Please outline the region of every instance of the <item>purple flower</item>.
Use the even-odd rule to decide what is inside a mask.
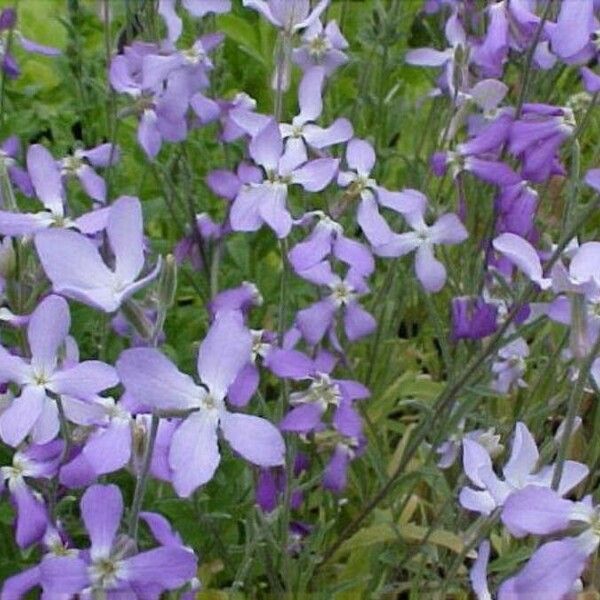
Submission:
[[[538,468],[539,454],[535,441],[524,423],[518,422],[515,428],[511,454],[503,469],[504,480],[500,479],[493,471],[491,458],[486,449],[477,442],[467,438],[463,439],[463,464],[465,473],[475,488],[463,487],[458,497],[462,507],[488,516],[497,506],[503,506],[514,492],[531,485],[550,489],[555,467],[551,465]],[[564,496],[587,476],[589,469],[583,464],[573,461],[566,461],[559,485],[559,495]]]
[[[307,191],[314,192],[323,190],[332,179],[338,167],[338,160],[330,158],[317,159],[306,162],[306,154],[295,146],[288,147],[284,152],[283,141],[278,124],[272,119],[252,140],[249,147],[250,154],[254,161],[264,169],[265,177],[262,182],[247,184],[240,190],[231,207],[230,220],[233,231],[257,231],[265,222],[274,231],[279,238],[286,238],[292,227],[292,218],[287,208],[286,203],[289,184],[299,184]]]
[[[308,27],[317,20],[329,4],[329,0],[320,0],[311,12],[310,7],[310,0],[294,0],[291,2],[287,0],[243,0],[243,6],[254,9],[264,16],[268,21],[276,27],[282,29],[289,34],[293,33]]]
[[[573,113],[569,108],[540,104],[525,104],[521,118],[513,123],[510,132],[509,150],[515,156],[519,157],[523,163],[521,173],[523,178],[536,183],[544,182],[556,171],[555,158],[563,142],[571,136],[575,129],[575,122]]]
[[[187,497],[198,487],[211,479],[220,461],[217,434],[219,429],[235,451],[254,464],[265,467],[282,465],[284,458],[284,442],[276,428],[264,419],[246,414],[229,412],[224,402],[228,389],[244,366],[251,360],[252,336],[244,326],[241,314],[232,310],[218,313],[199,349],[197,367],[202,386],[197,385],[189,376],[183,374],[157,350],[140,348],[124,351],[117,363],[117,369],[127,391],[141,402],[151,405],[155,410],[174,411],[186,411],[190,413],[178,427],[173,436],[168,457],[174,487],[179,495]]]
[[[59,351],[69,333],[70,319],[68,304],[63,298],[52,295],[42,301],[30,317],[27,333],[32,356],[30,362],[11,354],[0,346],[0,379],[13,382],[20,387],[20,393],[0,416],[0,435],[7,444],[17,447],[30,433],[34,443],[41,444],[54,440],[59,431],[59,422],[57,405],[50,395],[68,395],[86,399],[119,383],[114,368],[100,361],[92,360],[73,365],[61,364]]]
[[[132,450],[132,434],[133,420],[131,414],[123,407],[122,403],[117,403],[111,398],[98,397],[86,404],[94,404],[101,410],[101,419],[92,419],[96,427],[87,438],[79,453],[60,468],[60,482],[70,487],[79,487],[90,484],[99,476],[114,472],[124,467],[130,461]],[[73,408],[71,402],[65,412],[71,412]]]
[[[118,487],[114,485],[92,485],[84,494],[81,500],[81,514],[92,544],[89,550],[76,556],[62,556],[46,555],[40,563],[41,584],[45,594],[52,596],[60,594],[73,595],[82,592],[109,592],[125,594],[129,597],[156,597],[163,591],[176,589],[191,581],[195,576],[197,560],[193,552],[176,541],[171,534],[159,547],[136,554],[132,541],[117,535],[123,512],[123,501]]]
[[[346,194],[349,199],[356,197],[361,198],[357,214],[357,221],[370,244],[374,247],[388,243],[395,235],[386,221],[379,212],[379,206],[388,208],[402,215],[421,209],[426,203],[426,197],[416,190],[405,190],[401,192],[392,192],[378,185],[370,175],[375,165],[376,158],[374,150],[370,144],[364,140],[354,138],[348,143],[346,153],[346,162],[351,171],[340,172],[338,176],[338,185],[348,188]]]
[[[502,512],[502,521],[513,535],[522,537],[528,534],[545,535],[560,533],[572,525],[578,526],[579,534],[574,537],[568,537],[545,543],[534,552],[525,566],[518,574],[503,583],[499,591],[499,600],[508,600],[513,598],[542,597],[552,600],[562,600],[572,591],[589,558],[598,548],[600,537],[595,526],[598,520],[598,507],[594,507],[589,496],[578,502],[563,499],[561,493],[550,489],[534,486],[528,486],[514,494],[508,499]]]
[[[324,473],[324,486],[334,492],[340,492],[346,485],[347,468],[352,459],[358,455],[365,445],[361,419],[353,406],[353,401],[367,398],[370,394],[368,389],[356,381],[335,379],[329,376],[336,363],[328,353],[322,351],[314,361],[301,352],[294,350],[273,349],[267,356],[266,364],[277,376],[300,381],[310,381],[310,385],[306,390],[294,392],[290,395],[290,402],[294,407],[284,417],[279,425],[281,430],[301,434],[315,433],[316,442],[333,451]],[[332,427],[328,428],[323,421],[329,411],[329,407],[333,407],[333,414],[329,417]]]
[[[464,52],[468,46],[466,35],[457,10],[454,10],[447,22],[445,28],[445,34],[450,46],[442,51],[431,48],[420,48],[407,52],[405,59],[407,63],[416,66],[443,67],[444,71],[439,83],[441,90],[453,97],[455,93],[455,73],[468,70],[468,53]],[[461,56],[466,57],[467,64],[460,64],[457,59]]]
[[[351,272],[343,279],[330,271],[330,275],[318,282],[327,286],[329,293],[325,298],[298,312],[295,321],[304,338],[309,344],[314,345],[318,344],[329,330],[334,326],[337,313],[343,313],[344,329],[349,340],[355,341],[373,332],[376,328],[376,322],[373,316],[361,307],[358,300],[362,295],[368,293],[369,289],[361,277]]]
[[[464,297],[457,297],[452,300],[452,339],[456,341],[460,339],[470,339],[475,340],[482,339],[494,333],[497,327],[497,314],[498,310],[496,306],[487,302],[481,297],[472,298],[464,295]]]
[[[107,214],[105,210],[94,211],[72,220],[65,215],[65,195],[60,172],[57,163],[47,149],[40,145],[31,145],[27,153],[27,164],[30,180],[37,197],[42,203],[46,210],[36,213],[24,213],[0,211],[0,234],[8,236],[16,236],[31,235],[50,227],[75,227],[85,233],[95,233],[105,227]]]
[[[115,259],[114,271],[107,266],[98,249],[90,239],[76,232],[62,229],[53,229],[40,232],[35,239],[35,245],[46,274],[51,281],[56,292],[77,300],[109,313],[117,310],[122,303],[136,292],[144,287],[157,276],[161,265],[160,259],[152,271],[142,279],[136,280],[144,267],[144,250],[142,214],[140,202],[137,198],[124,196],[118,199],[110,208],[106,227],[107,237]]]
[[[166,83],[157,89],[144,87],[142,66],[146,57],[157,53],[157,48],[150,44],[137,43],[112,59],[109,76],[112,87],[118,92],[128,94],[136,100],[132,111],[140,118],[137,134],[138,142],[148,157],[154,159],[160,150],[163,141],[177,142],[185,139],[188,131],[186,115],[190,100],[189,79],[185,76],[171,76]]]
[[[20,548],[26,548],[32,544],[41,540],[47,529],[49,522],[49,517],[42,497],[27,485],[27,479],[49,479],[56,475],[64,447],[64,443],[60,439],[47,444],[38,446],[33,445],[22,451],[18,451],[14,454],[11,466],[0,467],[0,477],[6,484],[17,511],[15,539]]]
[[[319,285],[327,285],[334,277],[328,257],[332,257],[346,264],[352,277],[365,278],[372,274],[375,268],[373,257],[369,249],[363,244],[349,238],[344,235],[342,226],[319,211],[312,213],[306,213],[305,219],[317,217],[317,221],[310,235],[304,240],[295,245],[288,254],[288,258],[296,274],[306,280]]]
[[[329,21],[324,29],[320,19],[316,19],[307,27],[302,36],[303,44],[292,51],[292,61],[301,67],[302,71],[307,71],[313,67],[320,66],[324,68],[326,76],[331,76],[336,69],[347,62],[348,58],[343,51],[347,48],[348,44],[335,21]]]
[[[497,359],[492,365],[491,370],[495,378],[492,384],[492,389],[501,394],[507,394],[516,385],[520,387],[528,387],[522,377],[526,370],[526,359],[529,355],[529,347],[523,338],[517,338],[504,346],[499,350]]]
[[[305,73],[299,88],[299,97],[300,113],[293,119],[291,124],[280,124],[281,136],[286,140],[286,151],[290,151],[292,146],[297,154],[306,153],[306,147],[318,151],[333,145],[348,141],[353,135],[352,124],[346,119],[342,118],[338,119],[329,127],[324,129],[314,123],[322,113],[322,87],[324,82],[325,72],[322,67],[313,67]]]
[[[70,156],[65,157],[59,162],[62,175],[68,177],[77,177],[88,196],[94,200],[103,204],[106,200],[106,185],[104,179],[96,173],[92,167],[106,167],[112,165],[118,162],[120,153],[118,147],[107,143],[88,150],[78,149]]]
[[[543,271],[539,255],[535,249],[528,241],[517,235],[512,233],[504,233],[493,240],[493,246],[495,250],[501,254],[542,289],[548,289],[552,283],[551,279],[544,278]]]
[[[442,244],[454,245],[463,242],[468,236],[467,230],[456,215],[451,213],[443,214],[433,225],[428,226],[424,219],[426,206],[423,202],[420,208],[404,215],[405,220],[413,230],[412,232],[394,235],[388,243],[373,247],[375,254],[381,256],[394,257],[403,256],[416,250],[415,261],[415,270],[417,277],[425,289],[429,292],[438,292],[444,286],[446,279],[446,270],[443,264],[435,258],[433,249],[435,245]]]

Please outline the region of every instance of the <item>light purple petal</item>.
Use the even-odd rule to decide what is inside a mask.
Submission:
[[[180,372],[173,363],[157,350],[150,348],[136,348],[123,351],[116,364],[118,374],[126,390],[141,403],[165,410],[184,410],[198,405],[199,401],[204,394],[201,388],[194,383],[191,377]]]
[[[87,398],[115,386],[119,381],[116,370],[112,366],[100,361],[90,360],[75,365],[70,368],[58,371],[54,374],[48,387],[57,394],[64,394],[81,398]]]
[[[502,521],[509,531],[517,537],[523,537],[529,533],[537,535],[545,535],[555,533],[566,529],[569,524],[574,505],[571,501],[562,499],[557,492],[545,487],[535,486],[528,486],[511,494],[504,503],[502,514]]]
[[[143,583],[157,584],[166,589],[175,589],[180,587],[191,580],[196,574],[197,561],[194,553],[183,547],[165,546],[137,554],[124,560],[124,566],[129,581]]]
[[[22,389],[21,395],[14,399],[9,406],[0,416],[0,436],[5,443],[14,447],[21,443],[30,432],[43,411],[46,400],[46,395],[43,388],[35,386],[28,386]]]
[[[100,475],[114,472],[125,466],[129,460],[131,455],[131,447],[132,437],[129,422],[122,420],[115,420],[105,429],[98,429],[96,434],[89,439],[82,452],[88,463],[93,469],[96,475]]]
[[[344,118],[337,118],[328,128],[323,128],[313,124],[308,124],[303,127],[303,136],[309,146],[317,149],[321,149],[348,141],[353,135],[353,128],[351,122]]]
[[[543,277],[543,272],[540,259],[534,247],[525,239],[512,233],[504,233],[494,239],[493,244],[494,248],[525,274],[530,280],[538,285],[543,289],[547,289],[551,284],[551,280]]]
[[[373,148],[369,143],[364,140],[354,138],[348,143],[346,157],[347,164],[352,169],[358,172],[359,175],[369,175],[374,166],[376,158]]]
[[[18,483],[11,492],[17,506],[17,512],[15,540],[20,548],[26,548],[42,539],[49,523],[47,512],[45,506],[39,499],[35,498],[32,492],[25,483]]]
[[[468,233],[461,221],[454,213],[448,213],[441,216],[429,229],[430,238],[433,243],[438,244],[457,244],[462,242],[468,237]]]
[[[421,244],[417,250],[415,257],[415,270],[417,277],[427,292],[437,292],[441,290],[445,283],[446,279],[446,270],[443,264],[434,257],[433,247],[429,244]]]
[[[77,171],[77,175],[82,186],[89,197],[98,202],[105,203],[106,199],[106,185],[104,179],[100,176],[88,165],[82,165]]]
[[[282,239],[288,236],[291,230],[293,223],[292,218],[286,206],[287,194],[287,186],[276,183],[275,184],[262,186],[263,194],[258,206],[258,212],[263,221],[274,231],[278,238]]]
[[[247,185],[242,187],[232,204],[231,208],[230,217],[231,226],[234,231],[256,231],[262,226],[263,220],[259,211],[260,204],[268,189],[266,185]]]
[[[90,584],[86,564],[82,559],[75,557],[59,557],[51,555],[47,555],[40,564],[41,582],[44,588],[44,592],[52,599],[52,594],[77,594]]]
[[[249,152],[254,161],[269,171],[277,172],[279,161],[283,153],[283,142],[277,122],[272,118],[263,129],[262,128],[249,144]]]
[[[132,282],[139,275],[144,263],[143,221],[140,201],[136,197],[122,196],[111,206],[107,224],[107,234],[116,259],[116,276],[124,282]]]
[[[374,332],[377,325],[373,316],[368,312],[357,302],[350,302],[346,307],[344,314],[344,328],[347,336],[350,341],[355,341]]]
[[[322,99],[322,90],[325,77],[325,70],[321,67],[314,67],[306,72],[303,77],[299,86],[298,96],[300,112],[297,118],[298,122],[302,124],[309,122],[316,121],[321,114],[323,106]]]
[[[450,59],[450,54],[446,51],[440,51],[430,48],[420,48],[418,49],[412,50],[406,53],[405,57],[405,61],[409,64],[417,66],[433,66],[437,67],[446,64]]]
[[[251,359],[252,345],[252,336],[244,325],[241,313],[234,311],[227,311],[218,313],[199,349],[197,364],[198,373],[201,379],[209,388],[211,395],[220,399],[224,398],[228,388],[241,370]]]
[[[251,415],[225,412],[221,416],[220,426],[224,436],[232,448],[244,458],[254,464],[263,467],[272,467],[284,464],[285,445],[281,434],[275,426],[265,419]]]
[[[39,585],[41,577],[40,569],[37,565],[6,579],[1,590],[1,597],[7,600],[20,600],[25,597],[30,590]]]
[[[267,356],[266,363],[269,369],[275,374],[280,377],[296,379],[306,379],[313,371],[313,364],[310,358],[301,352],[294,350],[273,349]]]
[[[241,407],[246,405],[250,400],[258,388],[260,380],[260,375],[256,366],[249,362],[240,372],[228,389],[227,396],[229,404],[235,406]]]
[[[177,494],[182,497],[189,497],[195,489],[212,479],[220,461],[220,457],[217,438],[217,418],[206,410],[190,414],[177,429],[173,435],[168,459],[172,472],[172,481]]]
[[[17,383],[24,383],[30,374],[31,370],[29,365],[21,358],[10,353],[2,346],[0,346],[0,381],[5,382],[11,381]]]
[[[288,432],[307,433],[315,429],[319,426],[323,412],[322,406],[316,403],[305,403],[294,408],[289,412],[285,416],[279,424],[280,431]]]
[[[58,350],[68,334],[70,327],[70,316],[68,304],[63,298],[55,295],[50,295],[43,300],[32,314],[29,322],[27,335],[32,357],[32,366],[40,369],[48,375],[54,371],[57,361]]]
[[[338,159],[326,158],[311,160],[310,162],[292,172],[292,182],[299,184],[306,190],[312,192],[317,192],[322,190],[331,182],[337,171],[339,163]]]
[[[357,213],[357,221],[361,228],[365,236],[373,246],[379,246],[387,244],[391,242],[394,236],[393,232],[387,222],[379,212],[377,204],[373,196],[369,194],[362,199],[359,205]]]
[[[154,159],[160,150],[162,143],[162,137],[158,129],[157,122],[157,116],[155,112],[151,110],[145,110],[140,120],[137,135],[138,141],[140,145],[144,150],[149,158]]]
[[[507,480],[516,482],[523,481],[529,474],[533,472],[537,464],[539,458],[539,454],[536,443],[528,429],[522,422],[518,422],[515,427],[515,433],[510,457],[503,470],[504,475]]]
[[[565,539],[544,544],[536,550],[524,568],[514,577],[504,582],[499,589],[498,600],[510,600],[536,598],[547,600],[564,600],[571,591],[577,579],[581,574],[587,561],[587,554],[581,550],[574,538],[565,538]]]
[[[296,323],[304,338],[309,344],[314,345],[321,341],[333,323],[333,319],[336,311],[336,307],[330,299],[325,299],[321,301],[313,304],[308,308],[300,310],[296,316]]]
[[[120,525],[121,518],[123,513],[123,500],[119,489],[115,484],[105,485],[96,484],[89,487],[83,495],[81,501],[81,515],[91,541],[91,548],[90,552],[92,560],[108,557]]]
[[[486,540],[481,543],[477,552],[477,557],[469,573],[472,588],[478,600],[491,600],[492,597],[490,593],[487,581],[487,570],[490,553],[490,543]]]
[[[60,172],[56,162],[47,149],[39,144],[36,144],[29,147],[27,154],[27,166],[30,177],[37,196],[44,205],[47,208],[54,214],[63,215],[63,189]]]
[[[107,305],[111,302],[113,295],[110,291],[114,284],[114,278],[112,272],[106,267],[97,249],[91,241],[82,235],[73,231],[57,229],[40,232],[35,238],[34,242],[42,264],[47,275],[52,282],[56,292],[71,296],[88,298],[90,302],[100,306]]]

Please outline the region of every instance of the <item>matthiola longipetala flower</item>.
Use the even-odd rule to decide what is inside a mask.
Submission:
[[[100,210],[91,212],[76,218],[72,219],[66,214],[66,196],[62,181],[60,168],[48,150],[37,144],[29,147],[27,154],[27,166],[29,178],[36,196],[44,206],[45,210],[35,213],[0,211],[0,234],[7,236],[17,236],[30,235],[51,227],[65,227],[76,228],[85,233],[94,233],[104,228],[106,221],[106,211]],[[20,188],[26,181],[18,174],[21,183]]]
[[[333,179],[338,165],[338,160],[331,158],[314,159],[308,161],[303,147],[289,145],[285,148],[278,124],[273,118],[251,141],[249,147],[250,155],[256,164],[261,166],[264,172],[262,182],[243,185],[231,206],[230,220],[233,231],[256,231],[265,223],[281,238],[287,237],[291,230],[293,221],[287,205],[288,185],[295,184],[302,186],[306,191],[315,192],[323,190]]]
[[[16,508],[17,514],[15,526],[15,539],[19,547],[26,548],[43,538],[49,524],[49,515],[42,497],[27,484],[30,479],[42,479],[49,480],[56,475],[64,449],[64,442],[60,439],[41,445],[32,445],[22,451],[17,451],[13,456],[11,465],[0,467],[0,475]]]
[[[123,353],[117,364],[119,374],[127,391],[142,402],[157,410],[189,413],[173,434],[168,458],[174,487],[181,496],[188,497],[197,487],[211,480],[220,462],[218,435],[219,430],[234,450],[252,463],[265,467],[283,464],[284,442],[277,429],[266,420],[252,415],[227,411],[225,400],[229,387],[250,359],[252,350],[252,336],[243,324],[241,314],[234,311],[226,311],[218,314],[199,350],[197,367],[201,385],[196,384],[190,377],[182,373],[161,353],[153,349],[132,349]]]
[[[144,254],[143,225],[141,207],[138,198],[122,197],[110,207],[106,223],[106,235],[114,256],[114,269],[109,268],[96,245],[87,237],[79,233],[62,229],[46,230],[35,237],[35,246],[47,276],[51,281],[56,292],[90,305],[106,312],[115,312],[125,300],[144,287],[156,277],[160,269],[160,259],[152,271],[141,279],[137,279],[144,268]]]
[[[348,61],[348,57],[344,52],[349,46],[342,34],[336,21],[329,21],[324,28],[320,19],[315,19],[304,31],[302,37],[302,45],[292,51],[292,59],[303,71],[307,71],[317,66],[323,67],[326,75],[331,76],[337,69]]]
[[[118,533],[123,512],[123,501],[118,486],[112,485],[92,485],[81,498],[81,514],[89,536],[91,545],[86,551],[69,551],[62,555],[50,554],[43,557],[39,566],[39,584],[45,595],[58,597],[91,596],[101,593],[111,595],[126,595],[130,597],[157,597],[165,591],[177,589],[192,581],[195,575],[197,559],[192,551],[188,548],[172,533],[170,537],[158,536],[160,545],[150,550],[138,552],[132,540]],[[149,515],[150,524],[154,522],[155,516]]]
[[[462,487],[459,498],[461,505],[470,510],[489,516],[495,508],[502,506],[519,490],[531,486],[550,489],[556,465],[539,466],[538,462],[540,457],[536,443],[526,425],[520,422],[516,424],[510,456],[502,470],[504,479],[499,478],[493,470],[492,460],[487,450],[476,441],[467,438],[463,438],[463,464],[465,473],[474,487]],[[588,467],[576,461],[565,461],[558,487],[559,496],[565,496],[586,477],[589,471]]]
[[[108,144],[102,144],[96,147],[87,150],[81,149],[76,149],[73,154],[62,159],[59,163],[62,174],[67,177],[76,177],[80,182],[87,195],[95,201],[103,204],[106,200],[106,184],[103,178],[97,174],[94,168],[111,166],[118,162],[120,154],[118,147]]]
[[[18,386],[19,394],[0,415],[0,437],[10,446],[18,446],[29,434],[35,443],[42,444],[53,440],[59,433],[59,411],[55,398],[64,395],[86,399],[116,385],[119,381],[115,371],[110,365],[94,360],[86,361],[73,365],[61,363],[59,351],[68,334],[70,326],[70,315],[67,303],[62,297],[51,295],[41,302],[30,318],[27,333],[31,354],[30,360],[19,357],[0,346],[0,378],[6,382],[11,382]]]
[[[390,257],[402,256],[415,251],[415,274],[425,289],[429,292],[438,292],[445,284],[447,275],[446,268],[435,256],[433,250],[436,245],[452,245],[462,243],[468,236],[468,232],[457,216],[451,213],[444,214],[431,225],[427,225],[424,218],[427,205],[425,197],[413,190],[405,190],[402,195],[415,199],[416,208],[404,214],[404,218],[413,231],[400,234],[394,234],[385,242],[374,246],[375,255]]]
[[[369,390],[363,385],[356,381],[336,379],[330,376],[336,364],[334,357],[326,352],[322,352],[313,360],[301,352],[290,349],[274,349],[267,356],[267,366],[278,376],[298,381],[310,381],[309,387],[305,390],[293,392],[290,398],[293,407],[279,424],[280,430],[304,435],[314,433],[316,443],[329,447],[333,446],[333,453],[323,475],[325,487],[337,492],[342,491],[346,485],[348,465],[364,445],[361,418],[353,405],[355,401],[369,397]]]

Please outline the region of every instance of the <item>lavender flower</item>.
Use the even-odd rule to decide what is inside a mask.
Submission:
[[[59,296],[49,296],[39,305],[30,318],[27,333],[32,356],[30,362],[12,354],[0,346],[0,379],[13,382],[19,386],[20,393],[0,416],[0,436],[8,445],[17,446],[30,434],[34,443],[41,444],[54,440],[59,431],[59,420],[56,402],[52,399],[52,395],[68,395],[83,399],[93,396],[117,384],[118,379],[114,369],[103,362],[92,360],[65,366],[59,359],[59,351],[67,336],[70,325],[70,316],[67,302]]]
[[[26,548],[42,539],[47,529],[49,522],[49,517],[42,497],[26,483],[30,479],[49,479],[56,475],[61,457],[63,452],[64,444],[63,440],[56,440],[44,445],[33,445],[22,451],[15,452],[11,466],[4,466],[0,468],[0,476],[6,485],[17,510],[15,540],[20,548]]]
[[[45,556],[40,563],[41,585],[46,595],[109,592],[141,597],[155,597],[166,590],[176,589],[191,581],[195,574],[197,561],[192,551],[169,537],[169,542],[151,550],[137,553],[131,540],[117,536],[123,511],[123,504],[120,490],[114,485],[92,485],[81,498],[81,512],[91,543],[90,549],[75,556]]]
[[[89,197],[98,202],[103,204],[106,200],[106,185],[104,179],[96,173],[93,167],[106,167],[115,164],[119,159],[119,149],[111,144],[107,143],[88,150],[78,149],[70,156],[64,158],[59,162],[62,175],[68,177],[76,177],[80,182],[85,191]]]
[[[292,61],[299,66],[305,72],[316,66],[323,66],[326,76],[330,76],[349,59],[343,51],[347,48],[348,44],[335,21],[329,21],[324,29],[320,19],[315,19],[304,31],[302,37],[303,43],[299,48],[295,48],[292,53]]]
[[[247,184],[239,192],[231,207],[230,221],[234,231],[256,231],[265,223],[270,226],[279,238],[286,238],[292,227],[292,218],[286,206],[288,184],[299,184],[307,191],[315,192],[324,189],[332,179],[337,169],[338,163],[337,159],[327,158],[317,159],[306,162],[306,155],[295,146],[288,147],[284,152],[283,141],[276,120],[271,120],[252,140],[249,147],[250,154],[254,161],[264,169],[265,174],[262,182]]]
[[[219,313],[200,347],[198,358],[198,374],[202,382],[202,387],[194,383],[190,377],[179,372],[176,367],[157,350],[140,348],[124,351],[117,363],[117,369],[127,391],[141,402],[151,405],[156,410],[190,412],[174,433],[169,453],[169,463],[174,487],[179,495],[187,497],[198,487],[211,479],[220,461],[217,437],[219,429],[232,448],[250,462],[265,467],[283,465],[284,443],[279,432],[265,419],[246,414],[228,412],[224,402],[229,387],[250,359],[252,350],[252,337],[243,324],[240,313],[231,311]]]
[[[503,469],[504,481],[493,472],[491,458],[485,448],[476,442],[466,437],[463,441],[463,462],[465,473],[475,488],[463,487],[458,497],[462,507],[488,516],[497,506],[503,506],[513,493],[530,485],[546,488],[550,488],[555,468],[554,464],[538,468],[539,453],[534,439],[525,425],[520,422],[516,424],[511,454]],[[561,496],[565,495],[586,477],[589,470],[585,465],[574,461],[566,461],[558,489]]]
[[[115,258],[115,266],[114,271],[107,266],[96,246],[84,235],[72,231],[56,229],[40,232],[35,239],[35,245],[46,274],[52,282],[55,292],[80,301],[109,313],[116,311],[125,300],[144,287],[158,275],[162,263],[159,259],[155,268],[145,277],[138,279],[144,265],[143,223],[140,201],[136,198],[123,196],[110,207],[106,228],[107,236]]]
[[[419,208],[405,214],[404,218],[414,231],[401,234],[396,234],[386,243],[374,247],[375,255],[393,257],[403,256],[415,250],[415,270],[417,277],[425,289],[429,292],[438,292],[444,286],[447,276],[445,266],[436,259],[433,250],[434,246],[440,244],[454,245],[463,242],[468,236],[467,230],[456,215],[450,213],[443,215],[431,226],[427,225],[424,219],[426,205],[424,201]]]
[[[578,535],[544,543],[534,552],[525,566],[519,573],[502,584],[499,591],[499,600],[505,600],[536,595],[553,600],[562,600],[572,591],[589,558],[596,550],[600,542],[600,536],[597,531],[598,507],[594,506],[590,495],[578,502],[563,499],[560,490],[556,492],[545,487],[528,486],[514,494],[508,499],[502,512],[502,521],[513,535],[522,537],[528,534],[543,535],[555,534],[566,530],[571,526],[580,526]]]

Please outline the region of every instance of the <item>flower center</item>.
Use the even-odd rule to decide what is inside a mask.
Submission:
[[[114,585],[118,579],[120,568],[120,563],[112,558],[109,557],[96,560],[90,567],[89,572],[90,577],[94,586],[104,589]]]
[[[327,51],[331,49],[331,45],[325,34],[321,34],[311,39],[309,43],[308,48],[309,53],[313,59],[319,60],[323,58]]]
[[[331,296],[337,306],[348,304],[355,296],[353,289],[341,281],[333,286]]]
[[[192,47],[183,51],[182,54],[188,64],[193,65],[198,65],[201,61],[205,59],[206,55],[203,51],[198,50],[197,48]]]

